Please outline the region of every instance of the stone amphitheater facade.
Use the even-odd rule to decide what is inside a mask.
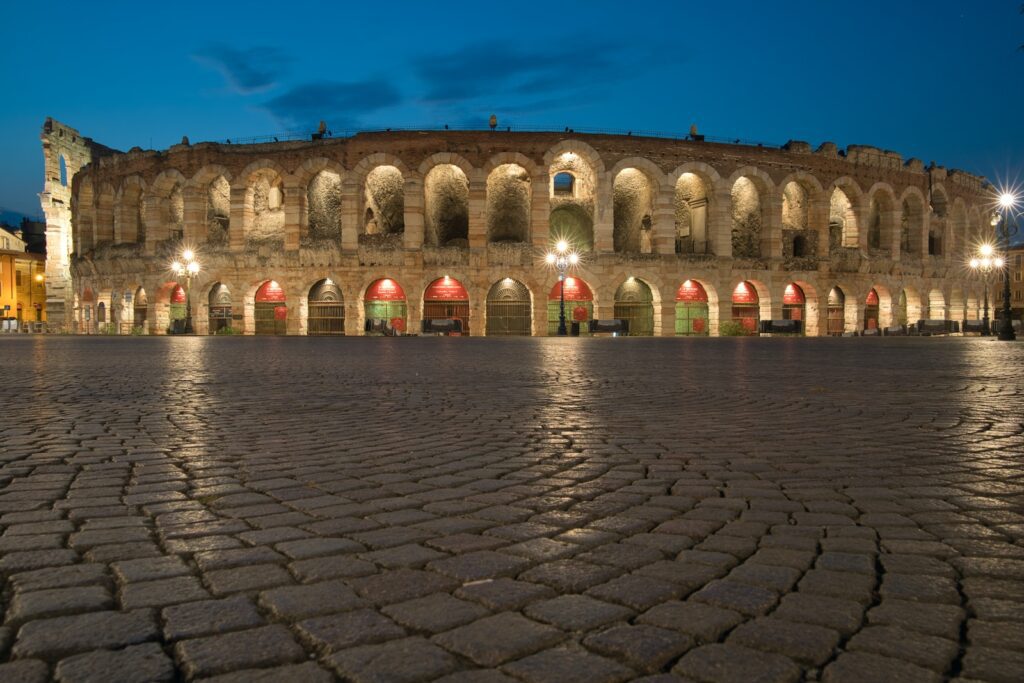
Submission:
[[[965,251],[988,231],[993,193],[982,178],[866,146],[809,145],[795,140],[780,148],[680,139],[559,132],[445,131],[374,132],[345,137],[244,144],[183,142],[163,151],[133,149],[123,154],[102,146],[49,118],[42,131],[47,181],[41,197],[47,220],[50,317],[77,331],[108,329],[163,334],[180,311],[182,289],[167,266],[184,244],[195,248],[202,267],[189,292],[198,334],[225,324],[248,335],[261,326],[257,294],[274,282],[277,333],[313,333],[312,310],[326,290],[338,317],[334,331],[362,335],[381,279],[401,286],[405,330],[418,331],[423,317],[445,316],[423,296],[439,278],[457,281],[465,291],[462,311],[471,335],[504,332],[498,299],[516,300],[527,333],[549,335],[559,278],[542,257],[555,239],[565,236],[582,257],[574,276],[590,289],[586,311],[572,301],[570,315],[580,318],[636,317],[633,332],[670,336],[680,333],[717,334],[750,310],[759,320],[802,317],[807,335],[837,334],[925,318],[977,319],[981,289],[963,268]],[[706,322],[680,324],[681,304],[694,301],[706,311]],[[212,304],[230,306],[229,322],[211,323]]]

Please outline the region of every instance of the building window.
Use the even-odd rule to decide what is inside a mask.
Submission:
[[[553,191],[555,196],[561,196],[570,197],[574,196],[574,183],[575,179],[572,174],[565,172],[555,174],[553,181]]]
[[[22,273],[19,269],[17,272],[16,270],[16,286],[21,288],[22,284]]]

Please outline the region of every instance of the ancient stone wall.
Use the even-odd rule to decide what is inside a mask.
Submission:
[[[731,293],[742,281],[758,292],[761,317],[781,317],[783,290],[795,282],[806,294],[808,333],[824,333],[824,300],[838,287],[846,304],[847,329],[854,331],[870,292],[875,289],[888,322],[898,304],[914,312],[972,315],[965,303],[956,314],[952,302],[974,300],[975,283],[967,281],[959,260],[967,244],[987,226],[989,197],[981,179],[860,145],[841,152],[828,142],[815,150],[795,141],[780,149],[668,139],[550,133],[424,131],[362,134],[349,138],[258,144],[180,144],[163,151],[146,151],[75,157],[73,209],[56,218],[77,293],[88,288],[111,302],[143,288],[154,313],[145,323],[156,334],[174,281],[166,266],[184,244],[197,250],[203,266],[191,293],[202,330],[208,293],[223,284],[231,291],[243,330],[252,331],[252,298],[261,283],[275,279],[288,296],[288,332],[305,332],[309,289],[328,277],[345,297],[346,331],[358,334],[365,316],[363,297],[370,283],[385,276],[400,283],[408,299],[410,329],[418,323],[424,288],[443,274],[459,280],[469,293],[471,316],[486,317],[486,294],[505,277],[522,284],[531,292],[535,334],[547,333],[546,300],[556,277],[541,258],[555,237],[568,237],[582,258],[578,271],[594,292],[595,316],[611,317],[617,288],[631,276],[652,290],[656,334],[674,334],[675,292],[685,280],[699,281],[708,291],[712,331],[732,316]],[[44,133],[48,161],[57,147]]]

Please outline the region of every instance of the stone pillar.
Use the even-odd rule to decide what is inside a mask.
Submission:
[[[652,230],[653,254],[675,254],[675,229],[674,192],[672,188],[661,188],[655,198],[652,219]]]
[[[184,211],[183,215],[184,221],[183,230],[185,243],[192,245],[201,245],[207,242],[208,232],[206,204],[206,194],[203,189],[187,184],[183,189]]]
[[[712,244],[713,253],[718,256],[727,258],[732,256],[732,227],[731,204],[731,192],[729,187],[716,187],[714,191],[714,199],[708,212],[708,238]]]
[[[306,196],[294,177],[289,176],[284,179],[284,196],[283,207],[285,219],[284,228],[284,250],[289,251],[295,251],[299,249],[306,210]],[[291,325],[289,320],[289,330]]]
[[[892,259],[898,261],[900,257],[900,213],[893,208],[880,211],[881,229],[881,248],[889,250]]]
[[[425,224],[425,205],[424,186],[422,178],[411,176],[404,179],[404,246],[406,250],[419,250],[423,248]]]
[[[167,240],[169,236],[169,231],[163,218],[162,203],[161,198],[149,195],[144,195],[139,200],[144,202],[145,240],[145,253],[150,255],[155,254],[158,243]]]
[[[363,308],[359,299],[353,296],[345,298],[345,336],[362,336],[365,322]],[[358,290],[354,290],[358,294]]]
[[[778,259],[782,257],[782,200],[780,195],[774,193],[767,197],[762,197],[762,217],[761,254],[762,258]]]
[[[706,199],[697,199],[689,202],[690,218],[690,236],[696,250],[699,243],[707,243],[709,240],[708,227],[708,203]],[[673,240],[675,236],[675,232],[673,229]],[[674,214],[673,216],[673,228],[674,226]]]
[[[614,251],[614,242],[613,237],[614,223],[613,192],[612,179],[610,173],[601,173],[596,180],[596,193],[594,199],[594,220],[593,224],[595,243],[595,253],[610,253]]]
[[[675,301],[667,301],[663,299],[660,305],[660,332],[658,326],[659,321],[656,318],[656,324],[655,335],[658,336],[668,337],[675,336]]]
[[[828,198],[819,193],[819,195],[808,200],[808,229],[817,234],[817,244],[814,256],[818,258],[829,258],[829,230],[830,202]]]
[[[306,308],[307,304],[306,293],[301,291],[297,286],[293,287],[289,286],[286,296],[286,304],[288,311],[288,315],[286,323],[286,334],[290,336],[306,334]]]
[[[863,328],[865,302],[863,298],[857,299],[848,295],[844,305],[844,332],[858,331]],[[883,327],[883,317],[880,305],[879,318],[879,327]]]
[[[360,213],[360,193],[361,187],[354,178],[346,177],[342,184],[341,205],[341,250],[346,253],[355,253],[358,248],[358,236],[362,230],[362,217]]]
[[[545,169],[531,178],[530,231],[530,242],[535,249],[545,250],[549,247],[550,235],[550,215],[551,211],[550,200],[550,175]],[[546,329],[546,316],[541,330]]]
[[[231,251],[243,251],[245,246],[245,232],[244,227],[246,222],[254,219],[254,212],[252,206],[247,206],[246,197],[248,188],[232,186],[230,192],[230,216],[228,232],[228,243]]]
[[[468,241],[470,249],[485,249],[487,241],[487,226],[486,209],[487,189],[486,180],[479,170],[474,169],[469,179],[468,202]]]
[[[409,298],[409,290],[406,290],[407,300],[407,326],[406,333],[419,334],[422,322],[422,298]],[[422,297],[422,292],[419,292],[419,297]]]

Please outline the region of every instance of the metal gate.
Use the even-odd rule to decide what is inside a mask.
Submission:
[[[314,285],[309,295],[308,304],[307,327],[307,334],[311,336],[333,336],[344,335],[344,305],[343,298],[340,288],[328,278]]]
[[[675,334],[679,336],[707,336],[709,332],[709,309],[707,303],[691,303],[681,302],[676,304]]]
[[[254,309],[255,335],[286,335],[287,319],[287,308],[284,304],[273,302],[255,302]]]
[[[469,303],[467,299],[466,301],[425,301],[423,311],[423,319],[441,319],[446,318],[462,320],[462,335],[468,335],[470,331],[469,324]]]
[[[840,306],[829,306],[827,309],[827,334],[834,336],[841,336],[844,332],[845,326],[844,307]]]
[[[530,336],[532,324],[531,304],[527,288],[520,282],[507,278],[494,284],[488,293],[487,304],[486,335],[491,336],[513,335],[520,336]]]
[[[627,320],[629,325],[628,336],[654,336],[654,317],[653,298],[650,288],[643,282],[634,278],[630,278],[621,285],[616,292],[614,304],[614,317]]]
[[[226,285],[218,283],[211,290],[208,301],[209,305],[209,334],[216,334],[223,329],[232,327],[232,301],[230,291]]]

